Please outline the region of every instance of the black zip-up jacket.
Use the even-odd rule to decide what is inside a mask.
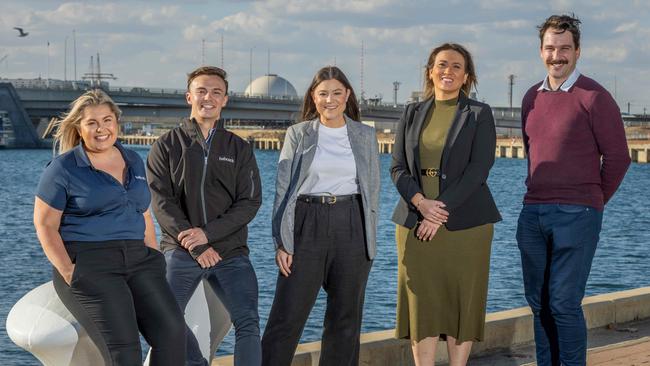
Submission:
[[[221,128],[215,130],[208,147],[198,125],[194,120],[186,120],[181,125],[162,135],[153,145],[147,159],[147,176],[152,196],[152,208],[162,231],[161,249],[165,251],[176,248],[182,248],[177,238],[179,233],[190,228],[199,227],[204,230],[209,244],[197,246],[191,253],[194,259],[210,246],[224,259],[241,254],[248,255],[247,238],[247,225],[255,216],[261,204],[262,197],[259,173],[252,147],[245,141],[231,132]]]

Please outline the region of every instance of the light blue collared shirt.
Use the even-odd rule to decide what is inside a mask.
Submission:
[[[581,74],[576,67],[568,78],[562,83],[558,89],[559,90],[566,92],[573,86]],[[536,91],[553,91],[550,86],[548,81],[549,77],[546,76],[541,86]]]

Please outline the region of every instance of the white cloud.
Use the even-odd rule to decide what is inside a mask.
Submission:
[[[624,62],[627,58],[629,52],[627,48],[619,45],[620,46],[592,46],[584,47],[582,51],[582,57],[586,57],[592,59],[597,59],[597,61],[605,63],[619,63]]]
[[[623,33],[633,31],[638,29],[638,22],[630,22],[628,23],[624,23],[618,26],[614,31],[614,33]]]
[[[261,13],[299,15],[310,14],[321,14],[324,18],[328,18],[337,12],[357,14],[366,14],[371,15],[378,10],[391,5],[396,5],[389,0],[375,0],[371,1],[365,0],[269,0],[255,3],[255,9]]]
[[[529,29],[533,29],[534,25],[530,21],[522,19],[514,19],[516,20],[498,21],[493,23],[495,29],[504,30],[512,30]]]
[[[119,5],[114,3],[88,4],[84,3],[65,3],[53,10],[37,11],[36,14],[44,20],[52,24],[64,24],[69,25],[95,23],[109,24],[123,22],[128,20],[129,16],[124,16],[123,13],[128,11],[128,7]]]
[[[539,3],[536,4],[519,0],[478,0],[478,4],[481,9],[490,10],[496,10],[511,9],[509,10],[528,8],[528,9],[535,8],[541,8]]]
[[[168,18],[172,18],[178,16],[179,16],[180,12],[179,13],[180,7],[176,5],[174,6],[162,6],[160,10],[161,15]]]
[[[72,29],[77,29],[78,69],[85,71],[89,56],[101,51],[103,69],[120,77],[116,85],[134,85],[156,87],[183,87],[185,74],[202,61],[201,39],[205,39],[205,62],[221,64],[220,34],[224,36],[224,64],[229,73],[234,90],[243,90],[249,80],[249,49],[254,48],[253,71],[254,77],[266,72],[266,50],[271,49],[271,70],[287,78],[300,90],[306,86],[318,67],[336,61],[344,70],[355,86],[359,85],[360,42],[365,41],[365,89],[368,95],[382,94],[390,99],[393,80],[401,81],[400,97],[420,87],[420,69],[431,48],[442,42],[455,41],[467,46],[473,54],[479,72],[481,97],[496,105],[507,103],[506,78],[509,73],[517,74],[516,87],[523,89],[543,77],[544,71],[538,56],[538,42],[535,26],[553,13],[574,12],[583,20],[583,56],[580,65],[598,78],[608,74],[615,63],[617,70],[627,70],[637,82],[619,88],[620,98],[627,98],[624,94],[650,96],[644,85],[650,84],[647,62],[650,57],[650,30],[647,20],[650,15],[650,3],[646,0],[619,2],[580,0],[453,0],[443,4],[426,0],[275,0],[246,2],[226,1],[151,2],[142,0],[55,2],[40,0],[5,0],[2,5],[12,12],[0,12],[0,27],[24,26],[30,33],[29,37],[19,38],[12,32],[0,32],[0,53],[10,53],[8,72],[2,75],[32,77],[45,74],[46,41],[51,41],[51,71],[55,78],[63,74],[63,42],[66,35],[71,40]]]
[[[111,25],[119,25],[123,24],[134,25],[141,24],[152,26],[169,25],[171,21],[177,21],[179,14],[179,6],[169,6],[153,7],[143,4],[120,3],[110,2],[95,3],[75,2],[62,3],[58,8],[51,10],[40,10],[35,12],[35,16],[41,18],[41,20],[56,25],[67,25],[72,26],[84,24]]]
[[[575,1],[569,0],[551,0],[550,2],[551,8],[553,11],[560,12],[571,12],[574,8],[575,10]]]
[[[197,40],[204,38],[206,33],[205,29],[196,25],[192,24],[184,29],[183,32],[184,39],[188,41]]]

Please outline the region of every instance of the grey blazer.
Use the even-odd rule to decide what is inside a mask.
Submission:
[[[297,193],[304,181],[315,154],[318,138],[318,128],[320,124],[318,118],[310,121],[305,121],[292,126],[287,130],[278,165],[272,223],[272,234],[276,248],[283,247],[288,253],[293,254],[294,248],[294,224]],[[378,145],[374,128],[352,120],[345,115],[349,139],[357,169],[357,177],[363,205],[367,252],[369,259],[373,259],[376,253],[376,246],[378,205],[380,185],[379,160]]]

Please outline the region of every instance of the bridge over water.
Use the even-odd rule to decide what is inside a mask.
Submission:
[[[15,88],[11,83],[0,83],[0,111],[6,111],[9,116],[4,123],[13,136],[8,131],[4,140],[5,146],[18,147],[36,147],[40,142],[39,138],[50,119],[60,115],[68,109],[70,102],[82,94],[85,90],[68,88]],[[122,127],[132,133],[136,131],[162,129],[167,129],[177,125],[188,116],[189,108],[185,98],[185,90],[172,89],[119,88],[111,87],[106,90],[123,111]],[[222,118],[226,127],[247,128],[285,128],[298,119],[303,98],[289,97],[249,96],[239,93],[230,93],[227,107],[222,112]],[[379,131],[394,130],[405,106],[403,105],[361,103],[361,112],[363,121],[372,121]],[[498,107],[493,109],[498,128],[500,133],[519,135],[519,108],[502,108]]]

